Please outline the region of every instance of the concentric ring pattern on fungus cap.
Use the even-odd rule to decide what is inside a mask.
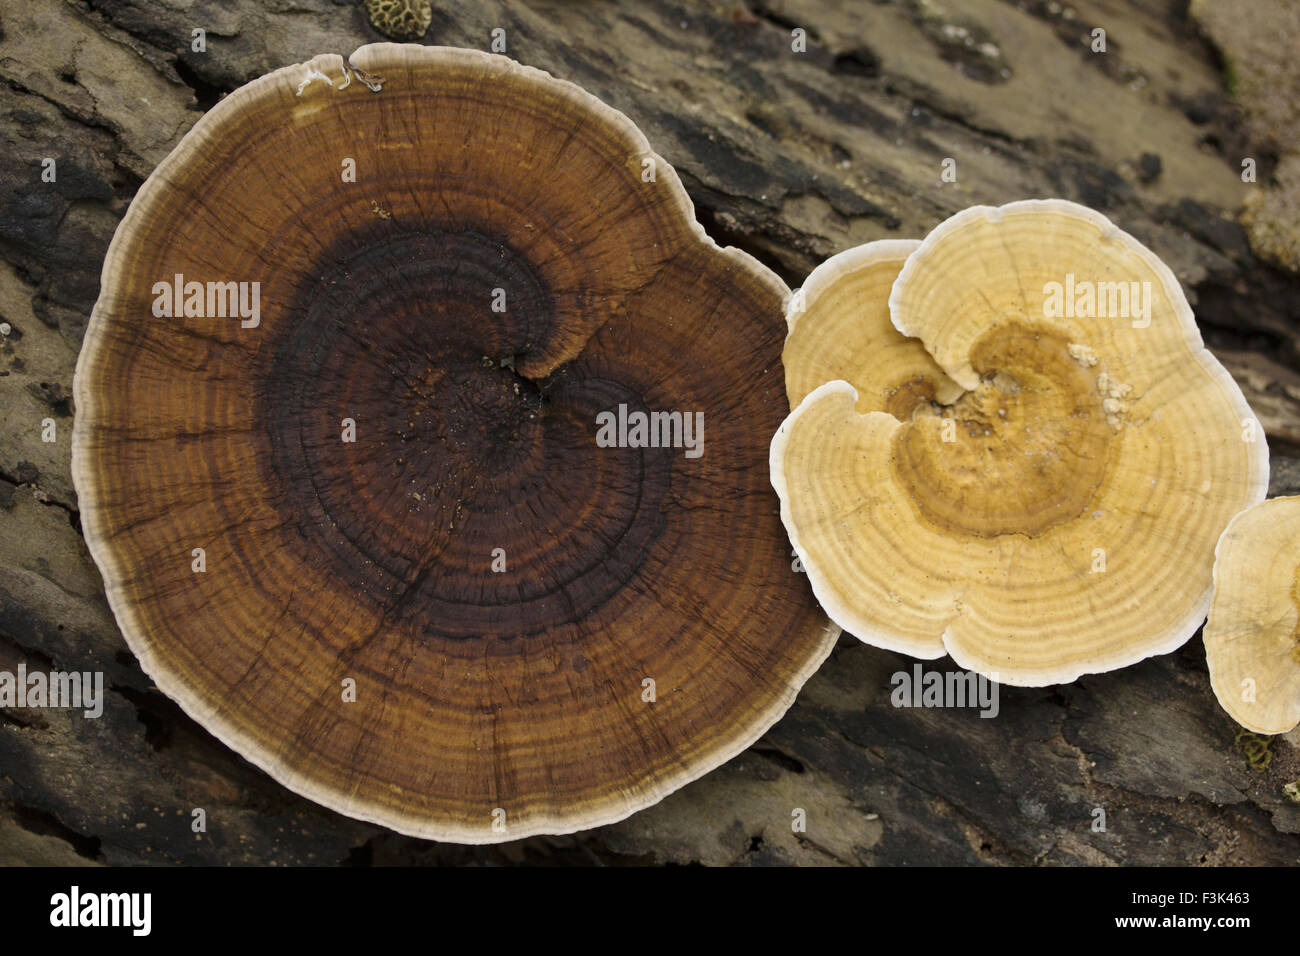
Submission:
[[[1270,499],[1242,512],[1229,523],[1216,548],[1213,601],[1203,635],[1212,686],[1221,705],[1234,720],[1252,731],[1269,734],[1286,733],[1300,724],[1300,496]]]
[[[907,418],[918,404],[931,401],[950,402],[963,393],[961,387],[947,377],[918,340],[900,334],[890,322],[888,299],[890,290],[908,256],[921,245],[918,240],[881,240],[854,247],[831,257],[814,269],[786,307],[788,333],[782,354],[789,403],[792,410],[814,389],[831,380],[846,380],[859,391],[858,411],[886,411],[898,418]]]
[[[1045,685],[1115,668],[1176,648],[1195,632],[1209,607],[1214,544],[1232,516],[1265,496],[1268,450],[1258,422],[1228,372],[1206,350],[1175,276],[1150,252],[1095,211],[1051,199],[968,209],[939,226],[907,259],[890,292],[889,315],[896,332],[916,339],[963,394],[948,402],[918,401],[899,417],[886,410],[863,410],[852,383],[830,381],[805,396],[775,436],[769,460],[785,523],[822,605],[837,623],[866,642],[931,659],[949,653],[958,664],[1011,684]],[[860,309],[861,321],[883,325],[879,310]]]
[[[781,312],[789,290],[754,259],[708,240],[677,177],[627,118],[571,85],[504,58],[470,51],[377,44],[344,59],[331,54],[272,73],[234,92],[202,119],[144,185],[115,236],[77,372],[73,464],[86,536],[126,639],[158,686],[217,736],[289,787],[339,811],[421,837],[481,843],[579,829],[620,819],[736,755],[780,717],[836,639],[792,561],[762,463],[784,408]],[[636,424],[654,412],[658,447]]]

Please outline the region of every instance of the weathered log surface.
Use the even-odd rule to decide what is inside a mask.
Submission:
[[[379,39],[357,0],[23,0],[0,11],[0,319],[10,327],[0,346],[0,668],[103,670],[108,691],[104,717],[90,721],[64,711],[0,710],[0,862],[360,863],[453,862],[932,864],[937,863],[1290,863],[1300,859],[1300,809],[1283,790],[1300,776],[1300,753],[1290,738],[1274,740],[1268,765],[1254,770],[1210,690],[1199,635],[1174,654],[1055,689],[1003,689],[996,720],[968,711],[893,708],[889,676],[912,662],[846,638],[785,719],[748,753],[640,815],[589,833],[473,849],[414,841],[328,812],[280,787],[207,734],[150,685],[127,648],[104,601],[98,573],[83,544],[69,471],[72,372],[108,241],[137,187],[208,105],[235,86],[279,66]],[[1238,378],[1269,432],[1276,495],[1300,490],[1300,277],[1255,255],[1238,217],[1255,190],[1267,190],[1289,144],[1267,141],[1243,96],[1286,86],[1230,81],[1252,66],[1224,60],[1177,1],[919,0],[847,4],[824,0],[625,4],[488,2],[438,6],[423,42],[488,48],[493,28],[505,29],[509,55],[577,82],[630,115],[682,176],[710,233],[759,257],[795,286],[822,257],[869,238],[915,237],[967,205],[1058,194],[1099,208],[1158,252],[1183,281],[1209,344]],[[1242,158],[1257,160],[1259,183],[1242,183]],[[1089,50],[1092,28],[1106,29],[1107,52]],[[191,833],[190,811],[206,810],[207,833]],[[41,182],[42,158],[57,160],[57,182]],[[794,807],[807,810],[807,833],[791,832]],[[791,51],[792,29],[807,31],[807,52]],[[957,182],[940,181],[943,159],[956,160]],[[193,29],[206,30],[207,52],[190,50]],[[40,440],[45,418],[55,419],[57,442]],[[1091,829],[1097,807],[1106,810],[1106,832]]]

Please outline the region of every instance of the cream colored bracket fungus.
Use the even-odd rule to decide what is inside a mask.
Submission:
[[[1292,730],[1300,721],[1300,497],[1270,499],[1237,515],[1222,534],[1215,553],[1213,602],[1203,636],[1213,690],[1225,711],[1242,726],[1259,733],[1276,734]]]
[[[1210,605],[1213,546],[1233,515],[1264,498],[1268,451],[1258,422],[1229,374],[1205,348],[1177,279],[1157,257],[1098,213],[1067,201],[1047,200],[968,209],[943,223],[920,244],[876,243],[835,257],[816,270],[791,304],[785,359],[789,399],[798,403],[773,440],[769,462],[787,530],[821,604],[838,624],[865,642],[931,660],[948,652],[958,664],[1012,685],[1046,685],[1124,666],[1180,646],[1197,629]]]

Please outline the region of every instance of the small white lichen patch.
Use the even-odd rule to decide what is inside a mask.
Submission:
[[[305,76],[297,87],[296,96],[301,97],[305,88],[310,84],[313,79],[320,79],[325,81],[328,86],[333,87],[333,83],[328,76],[314,67],[308,64]]]
[[[326,74],[310,64],[306,65],[306,72],[302,80],[297,87],[296,96],[301,97],[307,86],[315,79],[324,80],[327,85],[340,91],[346,89],[355,79],[373,92],[378,92],[382,90],[382,78],[370,74],[353,66],[344,58],[342,70],[342,78],[340,83],[336,88],[333,82]]]
[[[1081,366],[1090,368],[1098,365],[1098,357],[1095,351],[1091,347],[1081,344],[1071,342],[1068,346],[1068,351],[1073,360]]]
[[[1102,408],[1106,416],[1107,422],[1109,426],[1117,430],[1122,424],[1124,415],[1128,410],[1128,406],[1124,401],[1132,391],[1132,386],[1114,380],[1107,373],[1103,372],[1097,376],[1097,388],[1102,397]]]

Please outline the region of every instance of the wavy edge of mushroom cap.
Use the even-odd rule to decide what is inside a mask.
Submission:
[[[920,239],[890,239],[873,241],[844,250],[816,266],[786,306],[787,333],[782,352],[788,402],[793,410],[815,387],[835,379],[848,381],[859,390],[859,411],[885,410],[899,417],[926,398],[946,404],[961,396],[962,388],[944,374],[919,340],[904,335],[891,326],[886,293],[874,298],[880,286],[891,287],[906,260],[922,244]]]
[[[951,623],[943,629],[936,643],[903,635],[881,627],[849,605],[809,555],[793,516],[789,484],[783,465],[793,427],[819,403],[858,400],[858,390],[843,380],[828,382],[806,396],[787,418],[774,438],[770,458],[773,484],[782,500],[782,518],[820,603],[837,623],[864,642],[929,660],[948,654],[962,668],[977,671],[1009,685],[1045,686],[1072,682],[1083,675],[1116,670],[1179,648],[1195,633],[1205,619],[1211,603],[1212,582],[1208,567],[1204,587],[1186,601],[1186,609],[1166,626],[1155,630],[1144,640],[1105,656],[1057,666],[999,668],[978,656],[969,654],[953,640]],[[1173,272],[1155,253],[1096,211],[1065,199],[1021,200],[998,207],[974,206],[955,214],[931,231],[906,261],[891,290],[889,300],[891,323],[904,336],[920,340],[941,368],[962,387],[970,391],[981,385],[981,377],[955,347],[944,347],[946,343],[927,340],[923,323],[909,322],[900,307],[904,289],[946,236],[976,220],[995,221],[1024,212],[1054,213],[1079,218],[1097,227],[1105,241],[1117,241],[1151,270],[1173,310],[1189,360],[1198,364],[1212,379],[1240,422],[1252,422],[1258,437],[1242,487],[1248,504],[1264,499],[1269,479],[1268,451],[1261,426],[1233,377],[1205,347],[1189,304]],[[854,421],[863,429],[890,434],[905,424],[885,412],[857,413]],[[838,264],[824,274],[832,277],[843,273]],[[853,258],[841,252],[842,262]]]
[[[848,604],[833,587],[820,565],[810,561],[794,520],[784,470],[777,464],[783,459],[791,428],[810,407],[826,395],[840,393],[851,396],[854,405],[859,407],[863,396],[858,387],[845,379],[831,379],[809,392],[795,404],[773,438],[769,454],[771,480],[780,500],[782,521],[795,551],[799,557],[815,596],[830,618],[846,632],[869,644],[924,659],[936,659],[947,654],[942,647],[935,649],[931,642],[915,641],[879,631]],[[896,275],[906,261],[923,244],[921,239],[883,239],[870,241],[838,252],[817,265],[793,293],[786,307],[787,336],[785,350],[789,349],[796,333],[809,331],[804,319],[815,313],[821,300],[839,281],[879,267],[892,266]],[[862,412],[894,423],[894,417],[883,411]],[[792,376],[790,361],[783,350],[788,387]],[[940,388],[940,396],[949,400],[956,397]],[[859,382],[863,389],[877,383]],[[874,337],[875,330],[867,330]]]
[[[811,310],[818,300],[842,277],[886,261],[897,261],[902,263],[922,245],[922,239],[884,239],[870,241],[838,252],[818,264],[808,275],[800,287],[794,291],[786,307],[787,337],[794,332],[801,317]]]
[[[561,814],[536,816],[525,826],[515,823],[502,835],[479,827],[438,826],[396,813],[377,801],[362,800],[290,770],[271,748],[240,731],[235,722],[207,704],[157,658],[137,611],[123,595],[124,573],[106,539],[101,504],[93,492],[95,476],[89,462],[90,423],[95,417],[97,403],[92,389],[108,303],[103,290],[91,314],[77,362],[73,386],[76,407],[71,448],[71,472],[80,497],[80,518],[87,547],[102,575],[107,601],[130,649],[154,684],[213,736],[288,789],[340,814],[418,838],[472,845],[492,844],[539,835],[563,835],[615,823],[651,806],[731,760],[756,743],[791,707],[802,687],[828,657],[841,631],[832,621],[821,623],[820,645],[761,716],[670,779],[658,781],[635,797],[624,791],[602,804],[600,810],[582,818]],[[766,286],[785,303],[791,291],[773,271],[741,249],[718,245],[695,216],[694,206],[675,169],[654,150],[642,131],[629,117],[572,82],[504,56],[458,47],[381,42],[361,46],[347,58],[329,52],[269,72],[232,91],[203,115],[142,184],[114,234],[101,269],[101,290],[112,289],[112,276],[122,268],[127,238],[134,224],[150,215],[162,184],[193,150],[200,150],[243,105],[266,88],[287,80],[304,83],[302,97],[334,93],[333,78],[350,80],[358,71],[379,78],[394,58],[413,65],[435,61],[506,75],[519,74],[563,92],[583,111],[619,130],[655,161],[659,187],[668,190],[681,220],[701,247],[728,260]]]
[[[1287,733],[1300,725],[1300,643],[1297,639],[1300,614],[1300,496],[1278,496],[1245,509],[1232,519],[1219,539],[1215,551],[1213,599],[1203,633],[1208,672],[1214,695],[1231,720],[1256,733],[1271,735]],[[1243,700],[1243,681],[1251,678],[1254,701]],[[1280,581],[1272,577],[1279,557],[1285,557]],[[1281,688],[1267,686],[1269,676],[1284,682]],[[1269,562],[1261,574],[1256,571],[1262,561]]]
[[[1202,362],[1211,373],[1223,380],[1240,399],[1240,405],[1251,418],[1255,417],[1231,374],[1206,348],[1193,312],[1179,281],[1167,264],[1151,250],[1100,212],[1072,201],[1058,198],[1017,200],[1000,206],[976,205],[958,212],[934,228],[904,265],[890,294],[889,307],[893,324],[902,334],[921,339],[937,362],[964,388],[969,390],[979,386],[979,377],[966,361],[954,369],[949,349],[937,349],[935,343],[927,343],[915,325],[909,326],[900,309],[902,292],[934,248],[948,233],[956,231],[975,219],[996,222],[1020,212],[1055,212],[1085,220],[1098,227],[1102,239],[1115,240],[1147,263],[1156,274],[1175,309],[1188,349],[1209,359]],[[1267,457],[1263,473],[1267,480]]]
[[[867,644],[925,660],[939,659],[948,653],[946,648],[933,642],[911,639],[879,628],[854,607],[833,583],[819,562],[812,561],[795,520],[784,465],[785,454],[793,429],[800,419],[826,398],[837,395],[847,397],[851,405],[856,406],[859,400],[859,390],[845,380],[832,380],[811,391],[786,418],[773,438],[769,456],[770,479],[781,501],[781,516],[793,548],[797,553],[818,602],[830,618],[844,632]],[[854,413],[873,426],[892,430],[901,423],[887,412]]]

